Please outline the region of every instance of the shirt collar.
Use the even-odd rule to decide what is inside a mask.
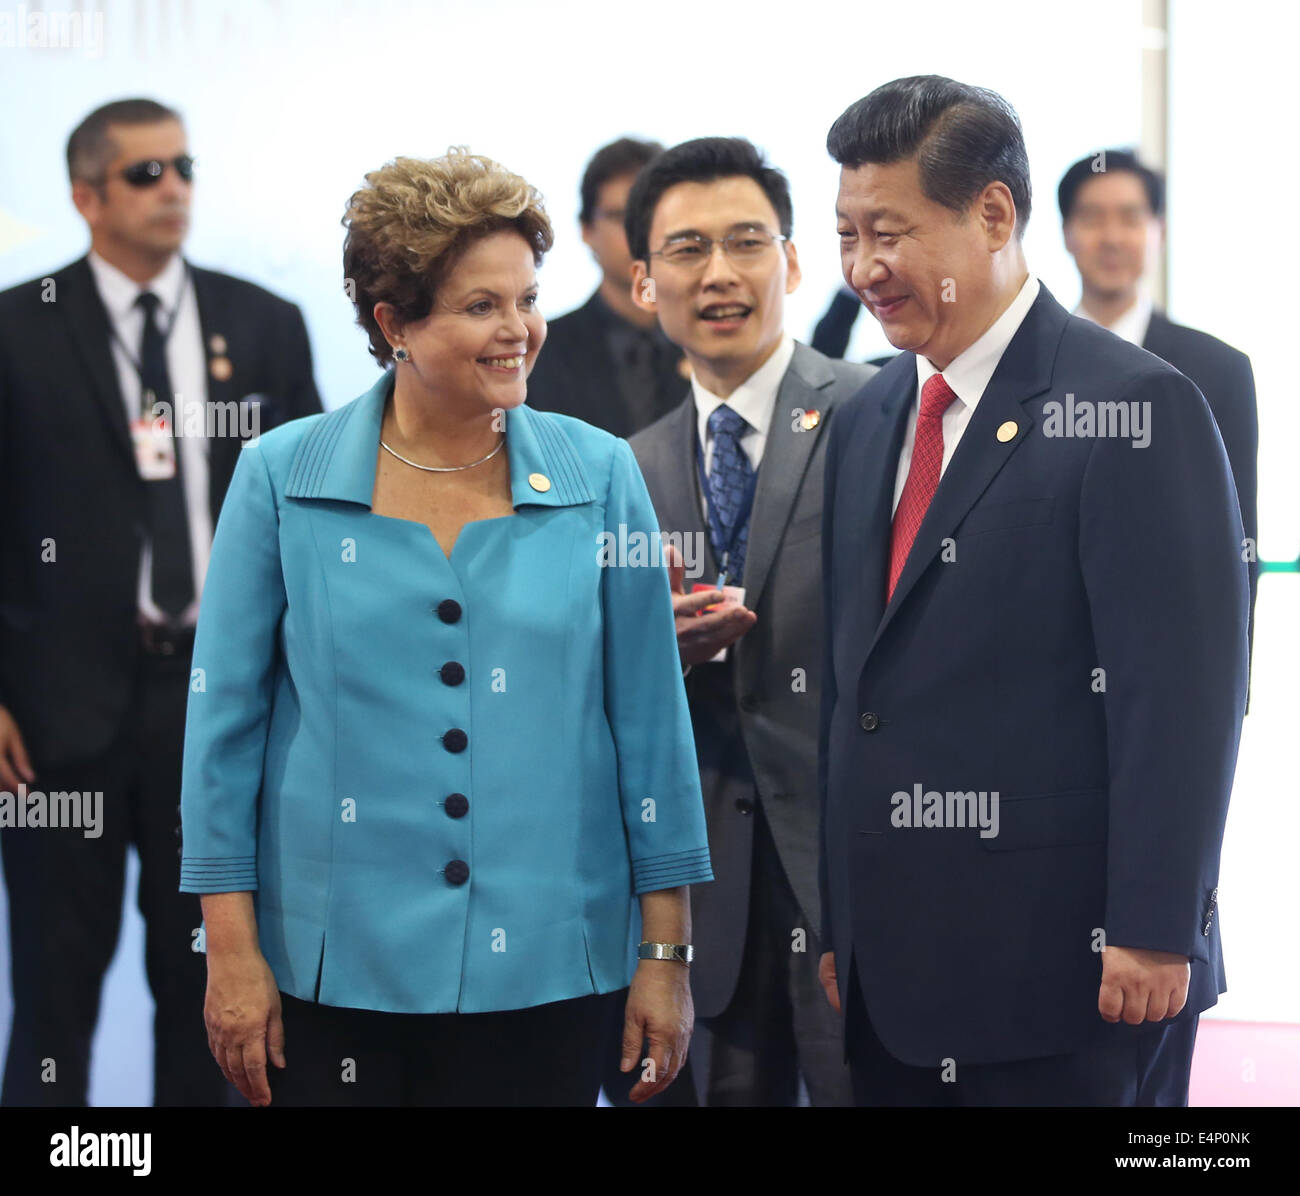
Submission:
[[[138,297],[148,290],[158,295],[163,313],[174,313],[178,308],[186,278],[186,265],[180,254],[174,254],[161,272],[142,286],[92,250],[88,253],[88,263],[95,279],[96,285],[107,311],[114,321],[118,322],[131,313]]]
[[[1135,302],[1110,325],[1105,325],[1080,303],[1074,314],[1106,328],[1114,334],[1134,345],[1141,347],[1147,335],[1154,303],[1144,288],[1139,287]]]
[[[693,372],[691,381],[700,427],[706,429],[708,417],[724,402],[744,418],[751,427],[765,436],[770,424],[778,390],[792,359],[795,345],[792,337],[783,334],[781,342],[768,360],[735,389],[727,400],[715,395],[701,384]]]
[[[1000,360],[1038,295],[1040,286],[1036,277],[1030,274],[1005,311],[984,334],[952,361],[946,369],[939,371],[924,355],[916,354],[918,383],[921,388],[935,374],[940,372],[951,389],[967,408],[974,409],[995,372]]]
[[[371,507],[383,413],[396,378],[390,369],[359,399],[318,418],[299,443],[284,491],[288,497],[350,501]],[[513,505],[569,506],[592,502],[595,496],[577,450],[562,429],[560,419],[520,406],[506,410],[506,431]]]

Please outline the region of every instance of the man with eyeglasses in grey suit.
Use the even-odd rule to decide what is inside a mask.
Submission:
[[[628,198],[626,224],[633,259],[633,295],[685,354],[692,371],[691,392],[682,404],[631,440],[664,532],[682,557],[672,569],[679,646],[692,713],[716,880],[692,890],[696,954],[691,978],[698,1023],[691,1068],[702,1105],[785,1106],[799,1103],[801,1082],[812,1105],[852,1103],[838,1019],[829,1015],[817,981],[817,728],[822,642],[820,620],[820,523],[825,433],[837,405],[859,390],[875,369],[833,360],[791,339],[784,330],[784,299],[801,281],[788,183],[747,140],[703,137],[671,148],[641,172]]]

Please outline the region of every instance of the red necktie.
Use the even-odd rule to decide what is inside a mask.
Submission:
[[[924,383],[917,421],[910,467],[893,521],[891,536],[887,604],[891,599],[917,534],[939,483],[944,450],[942,431],[942,416],[956,396],[940,374],[935,374]]]

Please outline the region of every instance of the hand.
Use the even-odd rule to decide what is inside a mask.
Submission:
[[[1121,1020],[1133,1026],[1146,1021],[1158,1022],[1177,1015],[1186,1003],[1190,974],[1189,957],[1177,953],[1107,945],[1102,954],[1103,969],[1098,1002],[1099,1012],[1106,1022],[1116,1023]]]
[[[665,549],[671,589],[679,654],[683,665],[694,665],[710,660],[719,652],[743,636],[756,623],[757,615],[739,603],[729,602],[719,610],[701,615],[705,607],[726,601],[723,594],[718,590],[703,591],[687,595],[684,588],[684,562],[677,548],[670,544]]]
[[[620,1070],[625,1073],[641,1067],[643,1077],[629,1091],[629,1100],[639,1103],[667,1088],[676,1077],[686,1059],[694,1021],[694,1014],[687,965],[671,960],[642,960],[638,965],[627,998]],[[646,1066],[641,1051],[643,1042],[648,1040],[650,1067]]]
[[[267,1056],[280,1069],[286,1066],[280,996],[273,973],[260,952],[214,956],[209,952],[207,986],[204,1013],[210,1050],[225,1076],[256,1107],[272,1103],[267,1074]]]
[[[832,952],[822,954],[819,961],[818,976],[830,1005],[837,1013],[841,1012],[841,1003],[839,994],[835,958]]]
[[[0,706],[0,784],[8,791],[16,795],[20,780],[29,784],[36,779],[18,726],[6,707]]]

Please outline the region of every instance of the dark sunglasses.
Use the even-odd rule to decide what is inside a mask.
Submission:
[[[163,178],[168,161],[154,159],[135,163],[123,169],[120,173],[123,180],[133,187],[140,188],[153,186]],[[186,153],[171,160],[170,165],[174,166],[181,179],[188,182],[193,180],[194,159]]]

